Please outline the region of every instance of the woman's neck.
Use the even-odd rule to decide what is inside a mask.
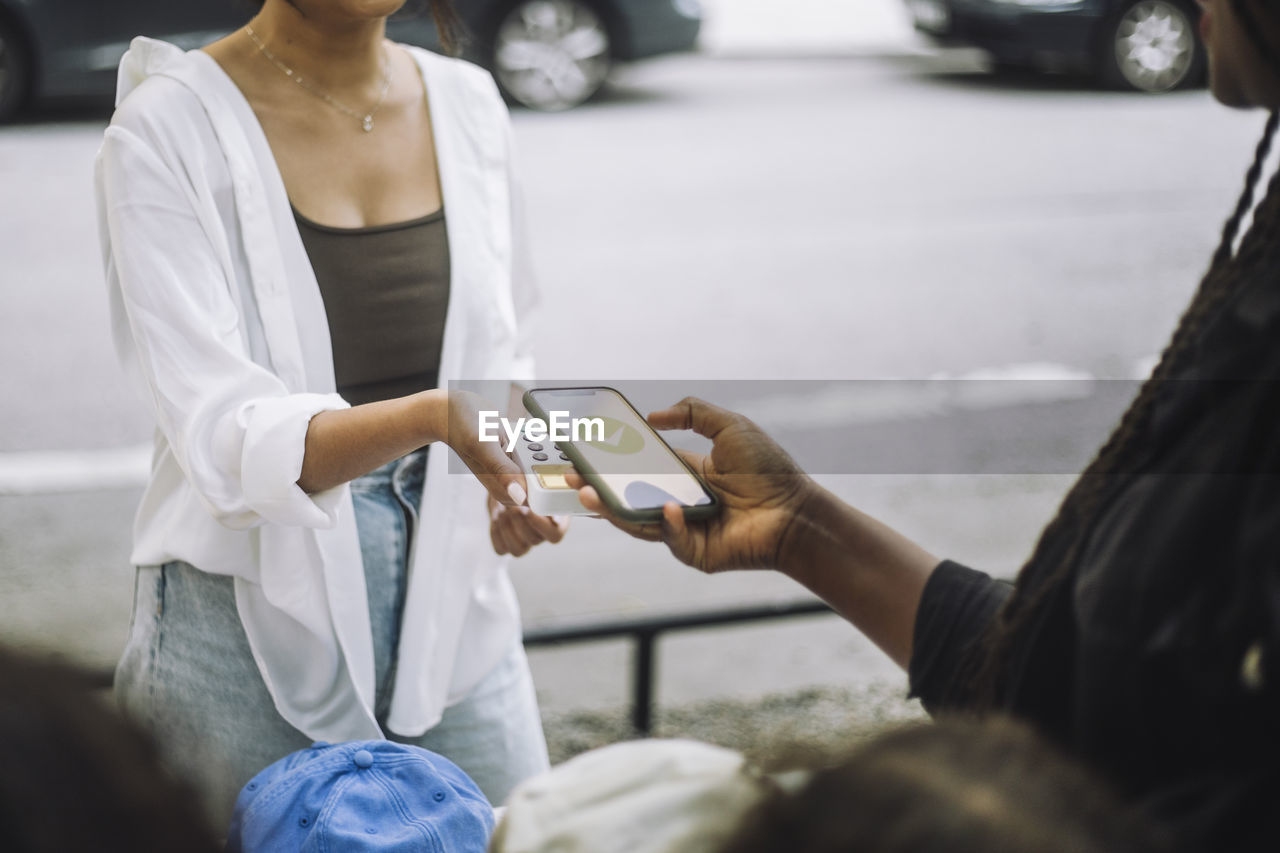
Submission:
[[[339,14],[308,11],[306,15],[286,0],[268,0],[249,24],[260,41],[280,62],[327,90],[358,89],[378,84],[385,76],[385,17],[355,18]]]

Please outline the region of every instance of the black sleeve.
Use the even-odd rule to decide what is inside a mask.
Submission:
[[[920,699],[930,713],[951,709],[963,709],[969,701],[971,682],[977,660],[974,656],[987,626],[1012,590],[1012,585],[951,561],[944,561],[932,572],[923,592],[913,631],[913,651],[908,669],[911,697]]]

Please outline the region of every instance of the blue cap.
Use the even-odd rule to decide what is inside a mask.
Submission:
[[[387,741],[363,741],[333,745],[319,743],[279,760],[255,776],[238,795],[226,848],[229,853],[272,853],[303,851],[434,851],[441,853],[484,853],[494,826],[493,808],[471,778],[448,759],[419,747]]]

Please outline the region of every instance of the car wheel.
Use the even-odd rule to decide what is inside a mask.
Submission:
[[[1161,92],[1198,83],[1202,76],[1204,67],[1204,52],[1195,31],[1195,23],[1188,7],[1174,0],[1135,0],[1123,5],[1118,15],[1112,19],[1102,49],[1101,71],[1104,82],[1115,87],[1148,92]]]
[[[0,16],[0,123],[7,121],[23,104],[26,98],[30,74],[27,48],[16,29]]]
[[[522,0],[509,9],[497,25],[492,42],[491,69],[502,90],[514,101],[537,110],[563,110],[578,105],[592,96],[602,86],[611,66],[611,40],[609,31],[600,15],[583,0]]]

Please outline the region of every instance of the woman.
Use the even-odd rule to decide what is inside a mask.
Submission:
[[[385,22],[404,0],[266,0],[246,27],[197,52],[139,38],[121,64],[119,105],[98,156],[97,193],[114,328],[125,365],[138,374],[158,424],[151,477],[136,520],[133,559],[139,568],[133,626],[117,674],[117,696],[158,738],[174,765],[200,784],[222,826],[240,787],[260,768],[313,741],[395,737],[447,754],[471,774],[495,803],[520,779],[546,766],[546,752],[520,635],[517,606],[501,555],[562,538],[564,523],[527,513],[522,474],[495,444],[477,441],[474,398],[441,390],[449,379],[529,379],[533,370],[523,316],[534,303],[508,175],[508,116],[489,75],[465,63],[385,41]],[[433,0],[431,10],[446,37],[453,17],[447,3]],[[451,449],[479,479],[449,474]]]
[[[1273,178],[1256,210],[1250,207],[1278,120],[1273,111],[1240,202],[1229,220],[1205,278],[1156,369],[1088,470],[1072,488],[1012,589],[978,572],[937,559],[906,538],[847,506],[803,475],[777,446],[746,419],[693,399],[649,417],[659,428],[692,428],[715,442],[710,456],[694,460],[720,495],[724,511],[711,522],[688,524],[673,503],[659,525],[623,527],[636,535],[665,541],[679,558],[705,571],[775,566],[816,592],[909,670],[912,689],[930,709],[995,709],[1019,715],[1107,773],[1123,792],[1175,829],[1190,850],[1274,850],[1279,837],[1270,810],[1280,793],[1280,434],[1280,178]],[[1201,27],[1209,49],[1213,93],[1227,105],[1280,108],[1280,10],[1262,0],[1207,0]],[[583,504],[603,510],[592,489],[582,488]]]

